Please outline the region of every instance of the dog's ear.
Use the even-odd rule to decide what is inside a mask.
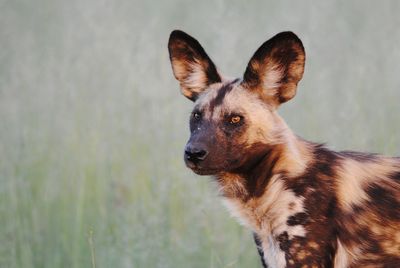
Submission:
[[[221,78],[217,71],[216,67],[197,40],[182,31],[176,30],[171,33],[168,44],[169,53],[174,76],[180,83],[182,94],[194,102],[201,93],[210,85],[214,83],[221,82]]]
[[[255,53],[248,64],[247,68],[245,72],[242,84],[251,91],[258,91],[265,100],[276,107],[294,97],[296,93],[297,84],[303,76],[305,60],[305,52],[301,41],[293,32],[281,32],[264,43]]]

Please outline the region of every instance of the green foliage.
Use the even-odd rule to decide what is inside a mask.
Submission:
[[[179,27],[199,39],[224,74],[240,76],[252,54],[261,43],[279,31],[292,30],[303,39],[307,53],[306,72],[295,99],[283,107],[281,112],[295,131],[308,140],[329,142],[334,148],[368,150],[395,155],[400,151],[399,105],[400,91],[398,44],[400,40],[398,2],[348,1],[326,3],[313,1],[182,1],[83,1],[18,0],[0,2],[0,267],[258,267],[259,260],[250,232],[235,222],[220,204],[215,185],[210,179],[195,176],[185,168],[182,159],[182,150],[188,135],[187,121],[191,105],[180,93],[171,71],[167,51],[167,42],[170,31]]]

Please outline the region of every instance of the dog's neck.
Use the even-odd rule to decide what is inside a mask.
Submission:
[[[294,136],[290,133],[285,134],[286,141],[276,145],[268,147],[264,154],[258,154],[251,167],[247,168],[245,172],[225,173],[217,177],[225,205],[233,216],[241,223],[251,229],[259,238],[259,245],[269,266],[278,267],[284,267],[286,263],[285,253],[280,246],[280,241],[292,239],[295,237],[303,237],[307,234],[304,226],[300,225],[292,226],[288,226],[287,222],[290,216],[298,214],[305,213],[304,202],[304,198],[296,195],[295,192],[287,188],[286,180],[301,176],[306,172],[307,165],[312,157],[312,144]]]
[[[281,142],[278,144],[266,146],[264,150],[256,154],[251,157],[248,164],[244,167],[231,172],[224,172],[217,175],[216,177],[220,187],[220,191],[223,196],[229,198],[237,198],[243,201],[259,197],[263,195],[270,180],[274,176],[279,176],[288,178],[297,177],[305,172],[307,165],[312,157],[312,144],[303,140],[295,135],[288,129],[281,138]]]

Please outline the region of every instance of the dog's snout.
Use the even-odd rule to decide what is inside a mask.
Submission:
[[[203,161],[206,157],[208,154],[208,152],[204,149],[199,147],[187,146],[185,149],[185,159],[192,162],[196,162]]]

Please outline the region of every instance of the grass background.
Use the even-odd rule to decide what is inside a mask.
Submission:
[[[400,1],[256,1],[222,0],[214,1],[76,0],[66,1],[44,0],[0,0],[0,267],[93,267],[93,261],[97,267],[259,267],[259,260],[249,231],[238,225],[220,204],[213,184],[210,179],[193,175],[183,164],[182,151],[189,133],[187,124],[191,103],[180,95],[177,82],[173,78],[167,52],[167,42],[170,31],[177,28],[184,30],[197,38],[223,73],[234,76],[242,74],[250,57],[261,43],[280,31],[293,30],[303,40],[307,53],[306,72],[295,99],[281,108],[281,113],[296,133],[309,140],[328,143],[331,148],[371,151],[393,155],[400,155],[400,76]]]

